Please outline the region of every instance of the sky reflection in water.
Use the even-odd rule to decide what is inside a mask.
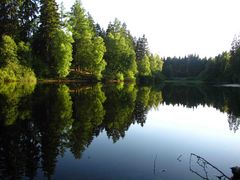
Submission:
[[[146,86],[138,87],[133,84],[117,85],[90,85],[85,86],[71,85],[50,85],[40,84],[36,87],[24,85],[14,85],[0,87],[0,179],[27,179],[31,178],[40,179],[144,179],[201,179],[205,178],[214,179],[221,175],[231,176],[230,167],[240,165],[239,153],[240,149],[240,135],[238,129],[240,121],[240,92],[238,88],[203,86],[164,85],[159,87]]]
[[[181,106],[163,105],[159,105],[157,110],[151,109],[148,113],[146,122],[143,127],[136,124],[131,126],[127,132],[124,138],[113,144],[111,140],[107,138],[105,131],[94,140],[87,150],[83,154],[81,161],[75,160],[69,151],[64,158],[59,160],[58,170],[56,175],[57,179],[63,177],[73,177],[80,176],[85,178],[114,179],[179,179],[202,179],[189,170],[190,153],[195,153],[205,158],[230,177],[231,175],[230,167],[239,165],[240,161],[239,151],[240,147],[239,139],[240,135],[238,131],[235,133],[229,129],[228,118],[227,113],[222,113],[214,108],[199,106],[194,109]],[[203,175],[203,170],[196,165],[196,162],[192,162],[193,168]],[[209,168],[210,178],[217,174],[214,169]],[[154,170],[154,160],[156,161]],[[68,173],[66,174],[66,167]]]

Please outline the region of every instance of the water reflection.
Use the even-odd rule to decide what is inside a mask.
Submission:
[[[136,123],[144,126],[149,110],[158,108],[159,104],[163,104],[182,105],[189,108],[196,108],[200,105],[205,106],[210,106],[228,114],[229,129],[235,132],[238,130],[240,122],[240,92],[238,88],[226,88],[199,86],[181,86],[167,85],[159,87],[138,87],[134,84],[104,85],[99,84],[87,86],[71,85],[36,85],[29,85],[10,84],[0,86],[0,179],[20,179],[27,176],[31,179],[38,176],[39,168],[45,177],[50,179],[55,173],[58,156],[64,156],[66,150],[70,150],[74,157],[80,159],[83,153],[96,137],[105,132],[114,143],[123,138],[131,125]]]
[[[105,94],[102,90],[102,86],[98,83],[97,85],[77,90],[78,92],[72,93],[73,107],[73,118],[74,120],[72,124],[72,128],[69,134],[68,146],[73,154],[74,154],[75,158],[81,158],[82,153],[88,145],[90,145],[94,137],[98,135],[100,130],[99,126],[103,123],[103,120],[106,113],[105,108],[104,110],[103,103],[105,102],[106,98]]]
[[[240,117],[238,117],[232,114],[229,114],[228,117],[228,121],[230,130],[233,130],[235,133],[238,129],[240,124]]]

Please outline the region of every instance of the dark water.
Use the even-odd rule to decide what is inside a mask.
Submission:
[[[97,179],[120,179],[137,179],[163,179],[170,180],[179,179],[183,180],[206,179],[227,179],[232,176],[230,166],[240,166],[240,133],[238,129],[240,122],[240,88],[205,86],[190,86],[164,85],[152,87],[137,87],[133,84],[127,85],[120,84],[116,85],[79,85],[75,84],[65,85],[40,84],[35,87],[31,85],[8,84],[0,86],[0,179]]]

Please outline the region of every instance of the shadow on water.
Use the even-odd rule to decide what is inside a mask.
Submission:
[[[136,123],[144,126],[146,120],[147,114],[150,109],[157,109],[160,104],[182,105],[188,108],[196,108],[200,105],[205,106],[210,106],[228,114],[228,121],[230,130],[237,131],[240,123],[240,91],[236,88],[226,88],[203,86],[180,86],[168,85],[157,87],[138,87],[134,84],[127,84],[109,85],[95,84],[82,86],[69,84],[68,86],[64,84],[56,85],[47,84],[35,85],[8,84],[0,86],[0,179],[20,179],[24,177],[31,179],[38,177],[39,168],[44,176],[50,179],[55,173],[57,158],[64,155],[65,151],[69,149],[76,159],[80,159],[83,153],[92,142],[94,138],[98,136],[104,131],[111,140],[115,143],[120,139],[125,137],[126,133],[131,125]],[[190,170],[201,177],[207,179],[206,165],[218,170],[204,159],[194,154],[191,154],[191,161],[195,158],[198,164],[203,170],[205,177],[193,169],[190,163]],[[220,175],[225,176],[220,170]]]

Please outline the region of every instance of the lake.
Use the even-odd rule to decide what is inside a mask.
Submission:
[[[6,84],[0,86],[0,179],[54,179],[119,180],[128,179],[132,180],[147,179],[180,180],[222,179],[229,179],[232,175],[230,167],[240,166],[240,133],[239,129],[240,119],[240,87],[165,84],[150,86],[137,86],[133,84],[41,84],[34,85],[26,84]]]

